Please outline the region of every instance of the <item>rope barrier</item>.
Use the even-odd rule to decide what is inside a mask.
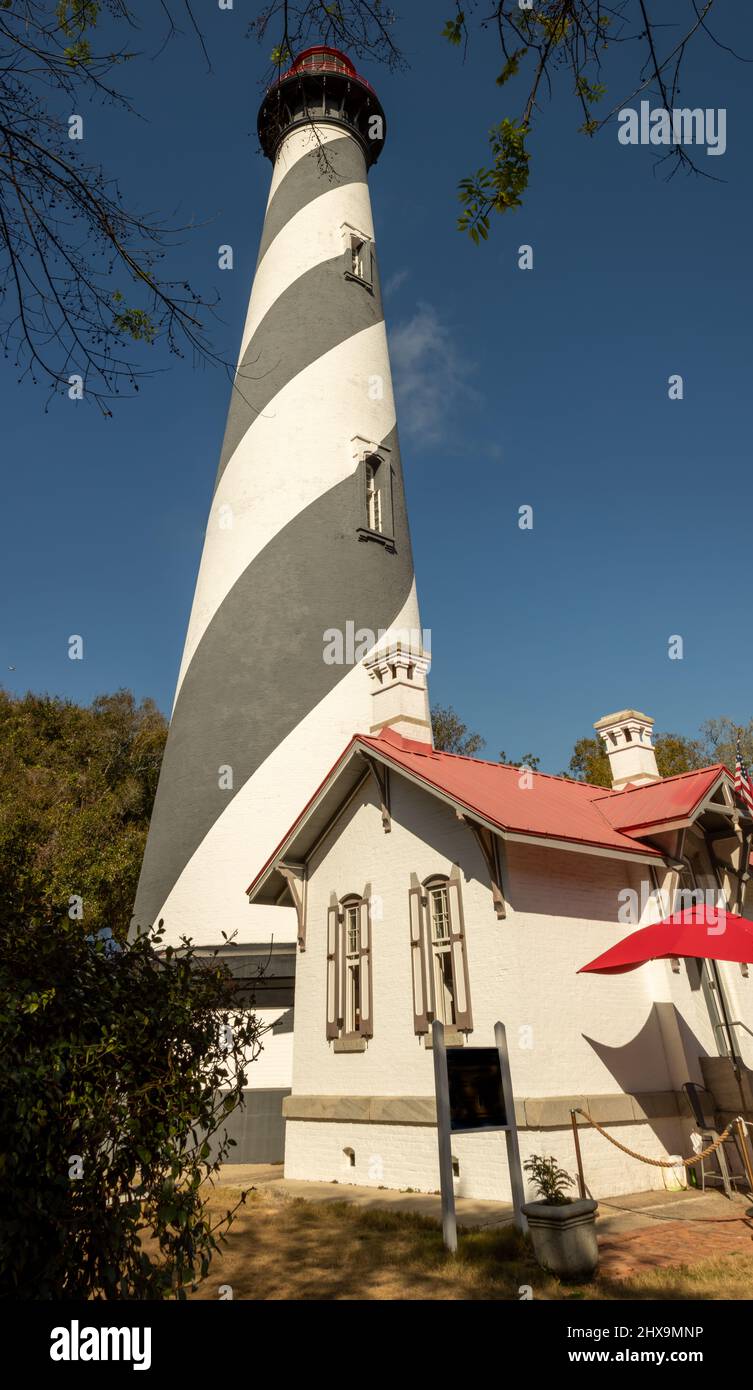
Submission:
[[[650,1158],[627,1147],[617,1140],[581,1109],[575,1109],[572,1113],[579,1115],[616,1147],[626,1154],[649,1165],[664,1168],[674,1168],[681,1165],[685,1167],[692,1166],[711,1154],[724,1143],[730,1135],[735,1121],[731,1121],[717,1139],[707,1148],[686,1159],[673,1159],[665,1160]]]

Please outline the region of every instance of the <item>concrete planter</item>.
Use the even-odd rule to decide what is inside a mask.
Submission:
[[[522,1210],[527,1219],[536,1258],[543,1268],[565,1280],[591,1279],[598,1265],[598,1250],[595,1226],[596,1201],[592,1199],[580,1199],[561,1205],[554,1205],[537,1201],[524,1204]]]

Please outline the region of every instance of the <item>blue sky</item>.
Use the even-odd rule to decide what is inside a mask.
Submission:
[[[477,37],[466,61],[440,37],[444,10],[423,6],[400,31],[412,68],[395,75],[361,64],[383,100],[389,121],[387,146],[371,180],[423,622],[433,631],[432,699],[454,707],[487,741],[486,755],[536,753],[550,772],[565,767],[574,742],[604,713],[631,705],[655,716],[658,728],[693,734],[705,717],[726,714],[741,723],[753,716],[749,620],[751,508],[750,419],[751,69],[702,39],[688,54],[681,104],[727,109],[727,150],[722,158],[697,157],[721,181],[656,175],[652,149],[620,146],[614,123],[594,141],[576,133],[581,117],[563,86],[537,120],[529,191],[522,209],[495,220],[489,242],[477,248],[456,231],[456,182],[485,161],[487,127],[517,109],[520,89],[496,89],[497,50]],[[124,685],[170,709],[224,425],[230,385],[220,370],[157,358],[161,370],[106,421],[93,406],[46,400],[5,361],[0,376],[5,507],[0,681],[11,691],[45,691],[83,700]],[[117,173],[126,198],[175,222],[196,224],[173,252],[166,270],[221,298],[217,351],[234,358],[247,305],[271,170],[257,150],[255,123],[265,57],[244,32],[256,5],[239,2],[233,11],[207,10],[204,26],[213,71],[186,36],[155,59],[157,31],[143,35],[146,55],[130,64],[121,81],[146,119],[86,104],[86,153]],[[724,41],[753,56],[753,19],[742,7]],[[616,101],[634,87],[635,59],[624,49],[606,101]],[[217,246],[234,246],[234,270],[217,270]],[[517,250],[525,242],[534,248],[534,270],[519,270]],[[84,636],[84,661],[67,659],[71,633]],[[684,400],[669,401],[667,378],[683,375]],[[684,640],[684,660],[669,660],[668,639],[678,633]],[[518,507],[534,506],[533,531],[518,528]]]

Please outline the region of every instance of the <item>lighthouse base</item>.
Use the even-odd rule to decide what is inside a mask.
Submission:
[[[248,1089],[243,1091],[243,1104],[236,1109],[223,1124],[223,1129],[236,1142],[223,1161],[225,1165],[280,1163],[284,1161],[285,1133],[285,1121],[283,1115],[283,1100],[292,1093],[289,1089]],[[214,1158],[218,1146],[216,1140],[210,1147]]]
[[[223,1162],[230,1164],[283,1163],[285,1128],[282,1103],[292,1090],[293,1008],[296,948],[294,943],[224,943],[217,954],[227,965],[240,986],[235,1002],[238,1007],[248,1007],[258,1021],[261,1049],[253,1060],[249,1057],[246,1069],[248,1084],[243,1093],[243,1102],[223,1123],[221,1130],[236,1141]],[[199,955],[212,955],[214,948],[201,947]],[[216,1138],[210,1146],[214,1155],[219,1145]]]

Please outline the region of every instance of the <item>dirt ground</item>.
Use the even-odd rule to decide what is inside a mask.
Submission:
[[[532,1296],[538,1299],[632,1299],[663,1300],[750,1299],[753,1295],[753,1254],[736,1253],[690,1265],[679,1265],[626,1278],[599,1277],[591,1284],[570,1287],[541,1272],[524,1241],[512,1227],[460,1232],[457,1257],[446,1255],[437,1223],[420,1215],[358,1208],[343,1202],[320,1203],[279,1199],[262,1190],[250,1193],[245,1206],[240,1208],[220,1254],[214,1258],[209,1276],[190,1297],[207,1300],[221,1298],[220,1286],[230,1286],[233,1299],[292,1300],[422,1300],[427,1299],[516,1300]],[[239,1193],[226,1185],[211,1195],[210,1210],[218,1216],[235,1203]]]

